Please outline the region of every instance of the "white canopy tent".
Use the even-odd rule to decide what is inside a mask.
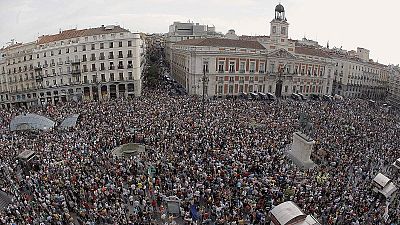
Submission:
[[[373,180],[373,185],[375,186],[373,190],[376,192],[381,194],[385,196],[385,198],[390,198],[397,190],[397,188],[390,179],[381,173],[379,173]]]
[[[54,128],[55,122],[43,116],[42,116],[35,114],[23,114],[25,115],[20,115],[13,118],[10,123],[10,131],[29,130],[46,130]]]

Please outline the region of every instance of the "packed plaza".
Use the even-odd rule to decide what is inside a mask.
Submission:
[[[205,112],[203,117],[202,99],[196,96],[169,96],[166,82],[159,82],[155,87],[144,87],[141,97],[103,101],[72,102],[27,109],[15,108],[2,111],[1,162],[1,186],[3,191],[14,197],[14,201],[0,214],[1,223],[8,224],[270,224],[269,210],[283,202],[290,200],[298,204],[301,209],[317,218],[323,224],[398,224],[400,211],[398,198],[389,205],[389,221],[384,222],[385,199],[372,191],[372,178],[400,156],[398,151],[400,130],[400,121],[392,112],[365,100],[321,101],[295,101],[290,99],[269,102],[238,99],[210,99],[205,102]],[[299,128],[298,117],[301,112],[307,112],[314,124],[316,145],[314,159],[318,166],[308,171],[299,170],[284,154],[284,147],[291,142],[291,134]],[[44,132],[8,131],[9,124],[14,116],[28,112],[43,115],[59,123],[69,114],[80,114],[77,126],[68,130],[55,128]],[[114,158],[110,151],[119,145],[135,141],[143,142],[146,146],[146,152],[126,158]],[[21,165],[16,158],[21,151],[30,149],[35,152],[38,168],[22,172]],[[179,215],[169,216],[165,199],[169,196],[177,196],[181,201]],[[147,166],[155,167],[155,174],[147,173]]]
[[[206,25],[174,22],[166,36],[133,33],[119,26],[103,26],[95,28],[65,30],[53,35],[44,35],[29,44],[13,43],[0,51],[0,224],[13,225],[120,225],[158,224],[217,225],[400,225],[400,121],[398,103],[400,70],[398,66],[380,64],[369,58],[369,50],[362,48],[349,52],[336,48],[323,47],[311,40],[291,40],[288,35],[289,26],[283,6],[279,4],[275,9],[270,36],[237,36],[232,29],[225,35]],[[295,132],[300,132],[313,142],[310,148],[312,167],[303,167],[292,156]],[[141,149],[122,151],[133,146]]]

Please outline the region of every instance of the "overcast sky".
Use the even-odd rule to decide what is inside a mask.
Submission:
[[[217,31],[225,33],[230,29],[235,29],[238,35],[269,35],[269,23],[274,16],[274,8],[280,1],[260,0],[121,0],[116,1],[106,0],[0,0],[0,48],[12,39],[22,42],[32,41],[39,35],[56,33],[61,29],[96,27],[102,25],[117,24],[134,31],[150,33],[157,32],[168,32],[168,26],[175,21],[187,22],[189,20],[205,24],[216,26]],[[286,16],[290,24],[289,35],[291,39],[300,39],[304,37],[318,41],[321,45],[325,46],[328,40],[331,47],[335,46],[350,50],[362,47],[369,49],[371,58],[385,64],[391,63],[396,64],[400,63],[400,49],[399,45],[400,37],[400,0],[280,0],[286,11]]]

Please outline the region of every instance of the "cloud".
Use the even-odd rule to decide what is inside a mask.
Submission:
[[[274,16],[274,8],[279,1],[251,0],[188,0],[184,1],[170,0],[120,0],[115,2],[106,0],[42,0],[38,1],[30,0],[0,0],[0,47],[11,39],[25,42],[34,40],[38,35],[58,33],[59,29],[84,28],[117,23],[133,31],[151,32],[168,32],[169,25],[176,21],[192,21],[216,26],[217,31],[226,33],[228,29],[235,29],[237,33],[249,35],[254,34],[269,35],[269,23]],[[397,22],[400,21],[400,15],[397,11],[400,7],[400,2],[393,0],[370,1],[358,0],[328,0],[282,0],[290,26],[289,31],[290,38],[300,39],[304,36],[316,40],[325,45],[328,40],[332,46],[342,47],[349,50],[354,49],[358,46],[367,48],[371,50],[371,56],[385,63],[400,63],[399,47],[396,45],[399,34]]]

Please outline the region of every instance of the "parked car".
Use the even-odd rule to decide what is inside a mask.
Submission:
[[[246,92],[243,92],[239,93],[238,97],[239,95],[239,98],[244,99],[248,99],[248,94]]]
[[[250,98],[253,100],[259,100],[260,99],[258,94],[255,92],[251,92],[250,94]]]
[[[300,96],[301,100],[306,101],[307,99],[308,98],[304,95],[300,93],[298,93],[296,94]]]
[[[274,94],[267,92],[269,93],[266,93],[270,101],[275,101],[276,100],[276,96]]]
[[[320,96],[316,94],[311,94],[310,97],[311,101],[312,100],[318,101],[321,100]]]
[[[301,98],[298,94],[294,93],[292,93],[291,97],[292,99],[297,101],[301,100]]]
[[[261,100],[269,100],[268,95],[264,93],[260,92],[259,91],[258,95]]]

